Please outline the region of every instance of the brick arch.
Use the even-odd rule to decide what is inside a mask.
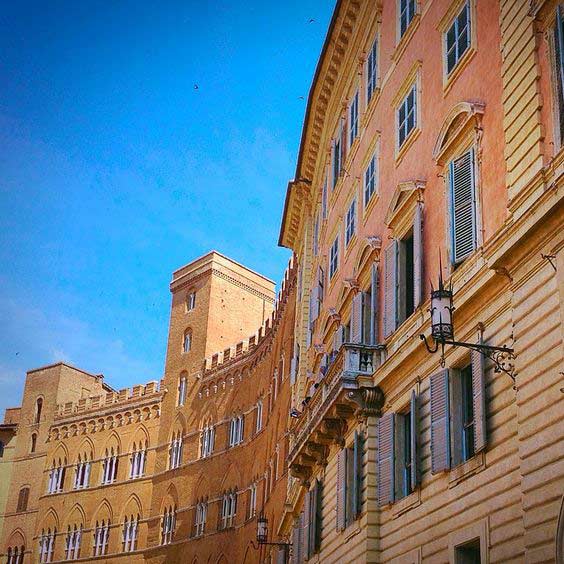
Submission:
[[[175,434],[179,430],[184,434],[187,428],[187,424],[186,419],[183,413],[178,412],[171,427],[171,436]]]
[[[140,500],[136,493],[132,493],[124,505],[121,516],[122,521],[126,516],[137,515],[142,516],[142,505]]]
[[[198,500],[205,497],[209,496],[210,490],[209,482],[205,473],[201,472],[199,475],[195,485],[193,493],[194,500]]]
[[[79,503],[75,503],[67,515],[65,522],[68,525],[80,524],[84,525],[86,522],[86,516],[83,508]]]
[[[55,529],[60,530],[60,521],[57,513],[54,508],[50,507],[45,514],[42,521],[42,528],[46,530],[49,528],[52,530]]]
[[[103,499],[98,506],[95,511],[93,515],[92,522],[92,528],[96,527],[96,522],[100,522],[103,520],[107,522],[109,521],[112,522],[113,520],[113,511],[110,503],[107,499]]]
[[[225,473],[223,479],[221,483],[220,489],[223,490],[236,487],[241,483],[241,477],[240,473],[238,469],[234,464],[230,464]]]
[[[112,431],[108,438],[107,437],[104,447],[102,451],[109,450],[113,447],[117,449],[117,453],[121,453],[121,439],[116,431]]]
[[[128,452],[132,452],[133,448],[133,445],[136,445],[138,449],[140,444],[149,446],[149,434],[144,424],[143,423],[139,423],[133,434],[133,438],[130,442]]]
[[[166,493],[161,502],[161,514],[165,508],[172,506],[178,507],[179,498],[177,489],[174,484],[170,484],[167,489]]]
[[[66,464],[69,459],[69,456],[68,449],[64,443],[60,443],[55,450],[52,459],[58,463],[59,459],[62,463]]]
[[[89,438],[84,438],[82,441],[75,454],[75,460],[77,460],[79,456],[82,456],[85,452],[90,461],[96,458],[95,453],[95,449],[93,441]]]
[[[22,529],[18,527],[12,531],[8,538],[7,547],[23,546],[27,546],[25,535]]]

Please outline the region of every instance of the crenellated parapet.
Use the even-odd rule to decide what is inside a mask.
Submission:
[[[122,389],[117,392],[109,391],[101,395],[92,396],[78,400],[78,402],[68,402],[57,405],[56,412],[54,417],[55,421],[83,419],[93,412],[101,413],[126,411],[141,404],[159,402],[162,397],[160,381],[151,381],[144,385],[136,385],[130,388],[126,388]]]

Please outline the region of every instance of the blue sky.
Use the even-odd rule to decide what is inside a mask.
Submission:
[[[173,270],[213,248],[278,281],[288,261],[289,251],[276,247],[286,182],[293,177],[303,117],[309,87],[334,4],[330,0],[242,1],[86,1],[24,2],[7,2],[0,12],[0,314],[0,410],[19,403],[26,370],[62,359],[104,376],[117,388],[162,377],[170,301],[168,285]]]

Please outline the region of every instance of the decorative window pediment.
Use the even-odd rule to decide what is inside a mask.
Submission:
[[[468,136],[475,135],[478,148],[482,130],[482,118],[485,108],[485,104],[478,102],[461,102],[453,107],[445,119],[438,136],[433,152],[433,158],[439,165],[443,166],[449,159],[461,144],[468,140]]]
[[[386,216],[385,222],[392,231],[395,237],[400,236],[410,229],[412,225],[416,207],[418,202],[422,202],[423,198],[423,191],[427,182],[420,180],[411,180],[399,183],[395,190],[389,207]]]

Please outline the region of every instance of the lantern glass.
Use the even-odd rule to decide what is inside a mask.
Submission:
[[[259,516],[257,520],[257,541],[259,544],[267,542],[268,530],[268,522],[267,518],[263,516]]]
[[[431,313],[432,335],[435,340],[441,341],[453,338],[452,309],[452,293],[450,290],[442,289],[431,292]]]

